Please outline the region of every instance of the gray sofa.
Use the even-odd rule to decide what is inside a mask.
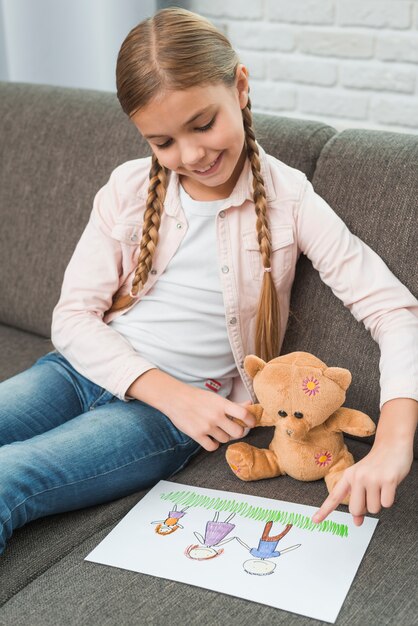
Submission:
[[[52,310],[58,298],[64,270],[89,215],[94,194],[107,179],[112,169],[123,161],[148,154],[148,148],[121,111],[114,94],[2,82],[0,86],[0,380],[18,373],[52,348],[49,338]],[[114,502],[32,522],[15,533],[0,560],[0,624],[42,626],[62,624],[115,625],[176,623],[246,625],[260,624],[313,625],[321,622],[195,587],[91,563],[82,560],[145,493],[140,492]],[[418,136],[360,130],[338,131],[319,122],[255,115],[257,138],[267,151],[307,174],[316,188],[355,233],[380,254],[394,273],[417,295]],[[398,489],[396,506],[379,514],[380,521],[339,616],[337,625],[406,625],[416,623],[416,529],[416,460],[412,471]],[[291,306],[292,312],[282,353],[298,350],[310,351],[329,364],[350,368],[354,377],[345,405],[363,410],[377,420],[379,395],[378,348],[370,336],[321,281],[306,257],[299,259]],[[327,495],[324,482],[302,483],[288,477],[243,484],[230,471],[224,459],[224,446],[214,453],[200,452],[189,466],[171,479],[180,483],[319,505]],[[347,444],[357,460],[369,451],[370,441],[350,439]],[[247,439],[256,445],[266,445],[271,435],[270,429],[254,429]],[[301,589],[310,584],[301,571]]]

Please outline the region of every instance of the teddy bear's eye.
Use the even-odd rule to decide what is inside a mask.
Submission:
[[[303,413],[299,412],[295,412],[294,415],[294,417],[299,418],[297,419],[303,418]]]
[[[285,411],[281,410],[278,413],[279,416],[282,417],[287,417],[287,413]]]

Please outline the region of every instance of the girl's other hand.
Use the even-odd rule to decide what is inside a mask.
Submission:
[[[349,510],[356,525],[361,525],[367,512],[375,514],[383,508],[391,507],[395,499],[396,490],[401,481],[406,477],[411,467],[413,459],[413,441],[418,419],[418,402],[410,398],[396,398],[386,402],[382,407],[381,413],[373,446],[369,453],[360,461],[345,470],[341,478],[322,505],[312,518],[315,523],[323,521],[350,493]]]
[[[128,396],[141,400],[163,412],[173,423],[180,430],[193,439],[209,452],[217,449],[221,443],[225,443],[243,436],[256,424],[255,418],[245,407],[251,403],[237,404],[213,393],[188,385],[157,369],[151,369],[135,380],[126,392]],[[234,420],[240,420],[241,424]]]

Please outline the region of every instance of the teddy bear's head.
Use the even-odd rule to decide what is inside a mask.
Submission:
[[[247,356],[244,363],[246,372],[253,378],[254,391],[264,411],[263,421],[271,420],[271,424],[282,430],[288,436],[296,440],[302,440],[310,430],[321,424],[345,402],[345,393],[351,382],[351,373],[344,368],[330,367],[314,356],[305,352],[294,352],[276,358],[266,363],[261,359],[253,355]]]

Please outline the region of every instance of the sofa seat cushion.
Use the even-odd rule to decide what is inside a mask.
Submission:
[[[109,532],[144,494],[139,493],[108,504],[35,521],[16,532],[3,555],[0,571],[0,591],[4,604],[0,612],[0,623],[30,623],[34,626],[50,626],[60,623],[83,624],[116,624],[121,617],[124,625],[143,623],[161,624],[170,619],[186,624],[269,624],[316,624],[311,620],[228,596],[222,596],[222,611],[218,613],[219,595],[210,591],[136,573],[84,562],[84,558]],[[412,608],[408,581],[412,580],[416,557],[416,547],[414,542],[416,499],[412,472],[399,487],[397,507],[379,513],[380,522],[340,615],[338,624],[393,623],[412,623],[404,620]],[[213,453],[201,452],[187,467],[170,480],[184,484],[237,492],[319,506],[327,494],[324,482],[301,483],[286,476],[275,479],[246,483],[239,481],[224,461],[225,445]],[[271,429],[259,428],[251,432],[246,441],[258,446],[267,446],[272,433]],[[366,443],[350,440],[349,447],[357,460],[365,455],[370,448]]]

